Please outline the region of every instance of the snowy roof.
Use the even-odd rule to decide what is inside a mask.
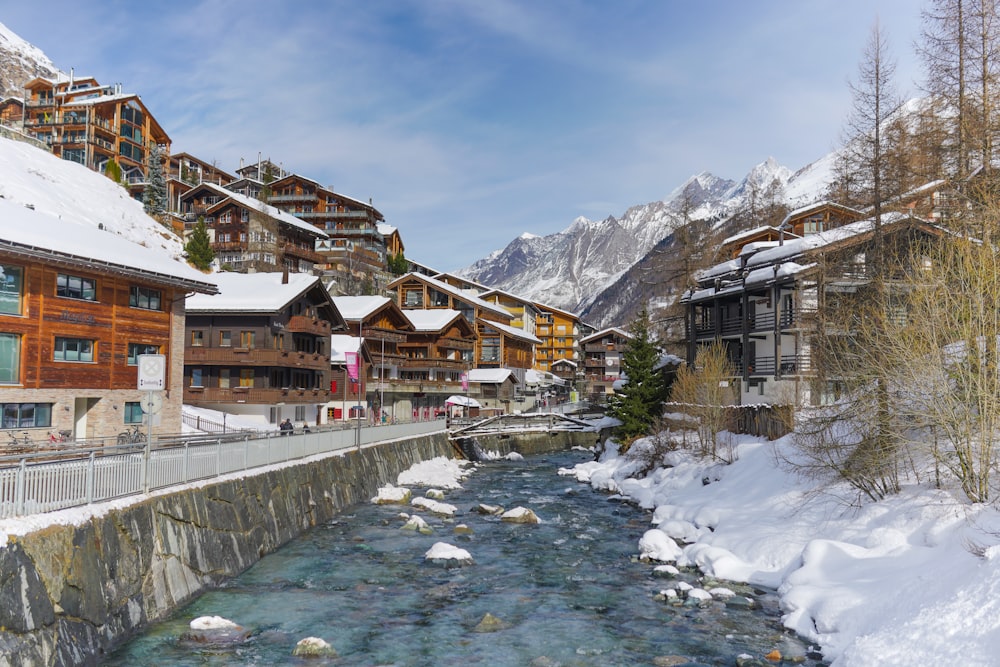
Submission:
[[[33,210],[3,198],[0,202],[0,248],[44,260],[55,255],[75,263],[92,265],[95,270],[124,271],[136,275],[184,285],[189,289],[201,292],[215,292],[214,276],[206,275],[156,249],[144,247],[117,235],[69,219],[57,217],[43,211]]]
[[[489,326],[493,327],[502,332],[512,337],[529,342],[533,344],[542,344],[541,340],[520,328],[489,320],[480,319],[480,322]]]
[[[375,225],[378,232],[384,236],[389,236],[398,230],[396,227],[380,222]]]
[[[509,377],[517,384],[517,379],[512,370],[503,368],[490,369],[486,368],[469,369],[469,382],[492,384],[499,384],[505,382]]]
[[[187,299],[186,308],[187,312],[274,312],[278,311],[313,286],[321,285],[319,278],[311,274],[299,273],[288,274],[286,283],[281,282],[284,274],[279,272],[257,273],[245,273],[222,272],[213,274],[212,278],[219,285],[219,295],[196,295]]]
[[[576,368],[579,364],[568,359],[558,359],[552,363],[552,366],[555,366],[559,364],[566,365]]]
[[[335,334],[331,336],[331,353],[330,355],[331,363],[346,363],[346,358],[345,353],[350,352],[358,352],[361,345],[361,339],[355,336],[340,334]]]
[[[337,296],[332,299],[345,320],[363,320],[392,300],[387,297],[377,296]]]
[[[847,206],[827,200],[823,200],[803,206],[788,213],[783,220],[779,227],[783,226],[791,220],[801,216],[811,211],[826,208],[833,208],[841,211],[855,214],[859,216],[862,215],[862,212]]]
[[[511,313],[499,305],[486,301],[478,297],[438,279],[423,274],[415,273],[409,273],[394,281],[393,285],[404,280],[413,279],[423,282],[442,292],[446,293],[477,306],[482,309],[495,313],[503,315],[507,320],[512,319]]]
[[[632,335],[626,331],[616,327],[609,327],[588,336],[581,338],[579,342],[582,344],[593,340],[601,338],[611,333],[614,333],[626,338],[632,338]]]
[[[327,233],[313,225],[303,221],[293,215],[259,200],[247,196],[211,182],[205,181],[199,185],[209,188],[247,208],[255,210],[286,224],[321,238],[328,238]]]
[[[406,316],[414,327],[416,331],[437,331],[441,330],[447,326],[458,317],[462,316],[459,311],[451,309],[409,309],[403,311]]]

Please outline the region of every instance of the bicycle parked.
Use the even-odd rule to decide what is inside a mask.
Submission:
[[[120,445],[139,444],[144,443],[146,439],[145,434],[141,432],[138,425],[133,425],[117,435],[117,444]]]
[[[14,447],[28,446],[32,444],[32,441],[30,435],[27,431],[22,431],[22,437],[19,437],[15,431],[8,431],[8,435],[10,439],[8,445]]]
[[[67,442],[72,432],[69,430],[59,430],[58,432],[48,431],[48,439],[50,444],[58,444]]]

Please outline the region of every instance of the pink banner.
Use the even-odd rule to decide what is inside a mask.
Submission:
[[[462,373],[461,376],[462,391],[468,391],[469,385],[469,378],[468,373]]]
[[[346,358],[348,376],[352,381],[357,382],[359,378],[359,355],[355,352],[345,352],[345,360]]]

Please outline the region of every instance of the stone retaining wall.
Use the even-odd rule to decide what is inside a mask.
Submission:
[[[455,450],[444,432],[409,440],[378,444],[311,462],[263,472],[249,477],[216,482],[153,497],[92,518],[79,525],[53,525],[12,539],[0,552],[0,667],[99,665],[107,652],[201,593],[238,574],[308,529],[326,522],[343,509],[372,498],[378,489],[417,462],[441,456],[453,457]],[[596,439],[595,433],[558,433],[487,439],[482,449],[505,454],[513,450],[526,455],[563,450],[575,445],[591,446]]]

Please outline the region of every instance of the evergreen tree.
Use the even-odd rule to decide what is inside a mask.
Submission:
[[[622,422],[617,430],[618,437],[625,443],[638,437],[648,434],[652,425],[661,415],[662,405],[666,396],[665,382],[657,367],[661,355],[656,342],[651,336],[651,325],[648,313],[644,308],[628,329],[631,336],[622,354],[622,371],[627,377],[627,381],[619,392],[609,397],[609,414]]]
[[[199,217],[197,222],[191,233],[185,246],[189,262],[200,270],[207,270],[210,266],[215,257],[211,244],[208,232],[203,217]]]
[[[397,254],[389,254],[387,257],[387,269],[394,275],[403,275],[409,271],[409,263],[402,252]]]
[[[146,213],[152,216],[162,215],[167,209],[167,192],[166,183],[163,172],[162,153],[159,146],[154,145],[149,151],[146,183],[143,193],[143,202]]]

